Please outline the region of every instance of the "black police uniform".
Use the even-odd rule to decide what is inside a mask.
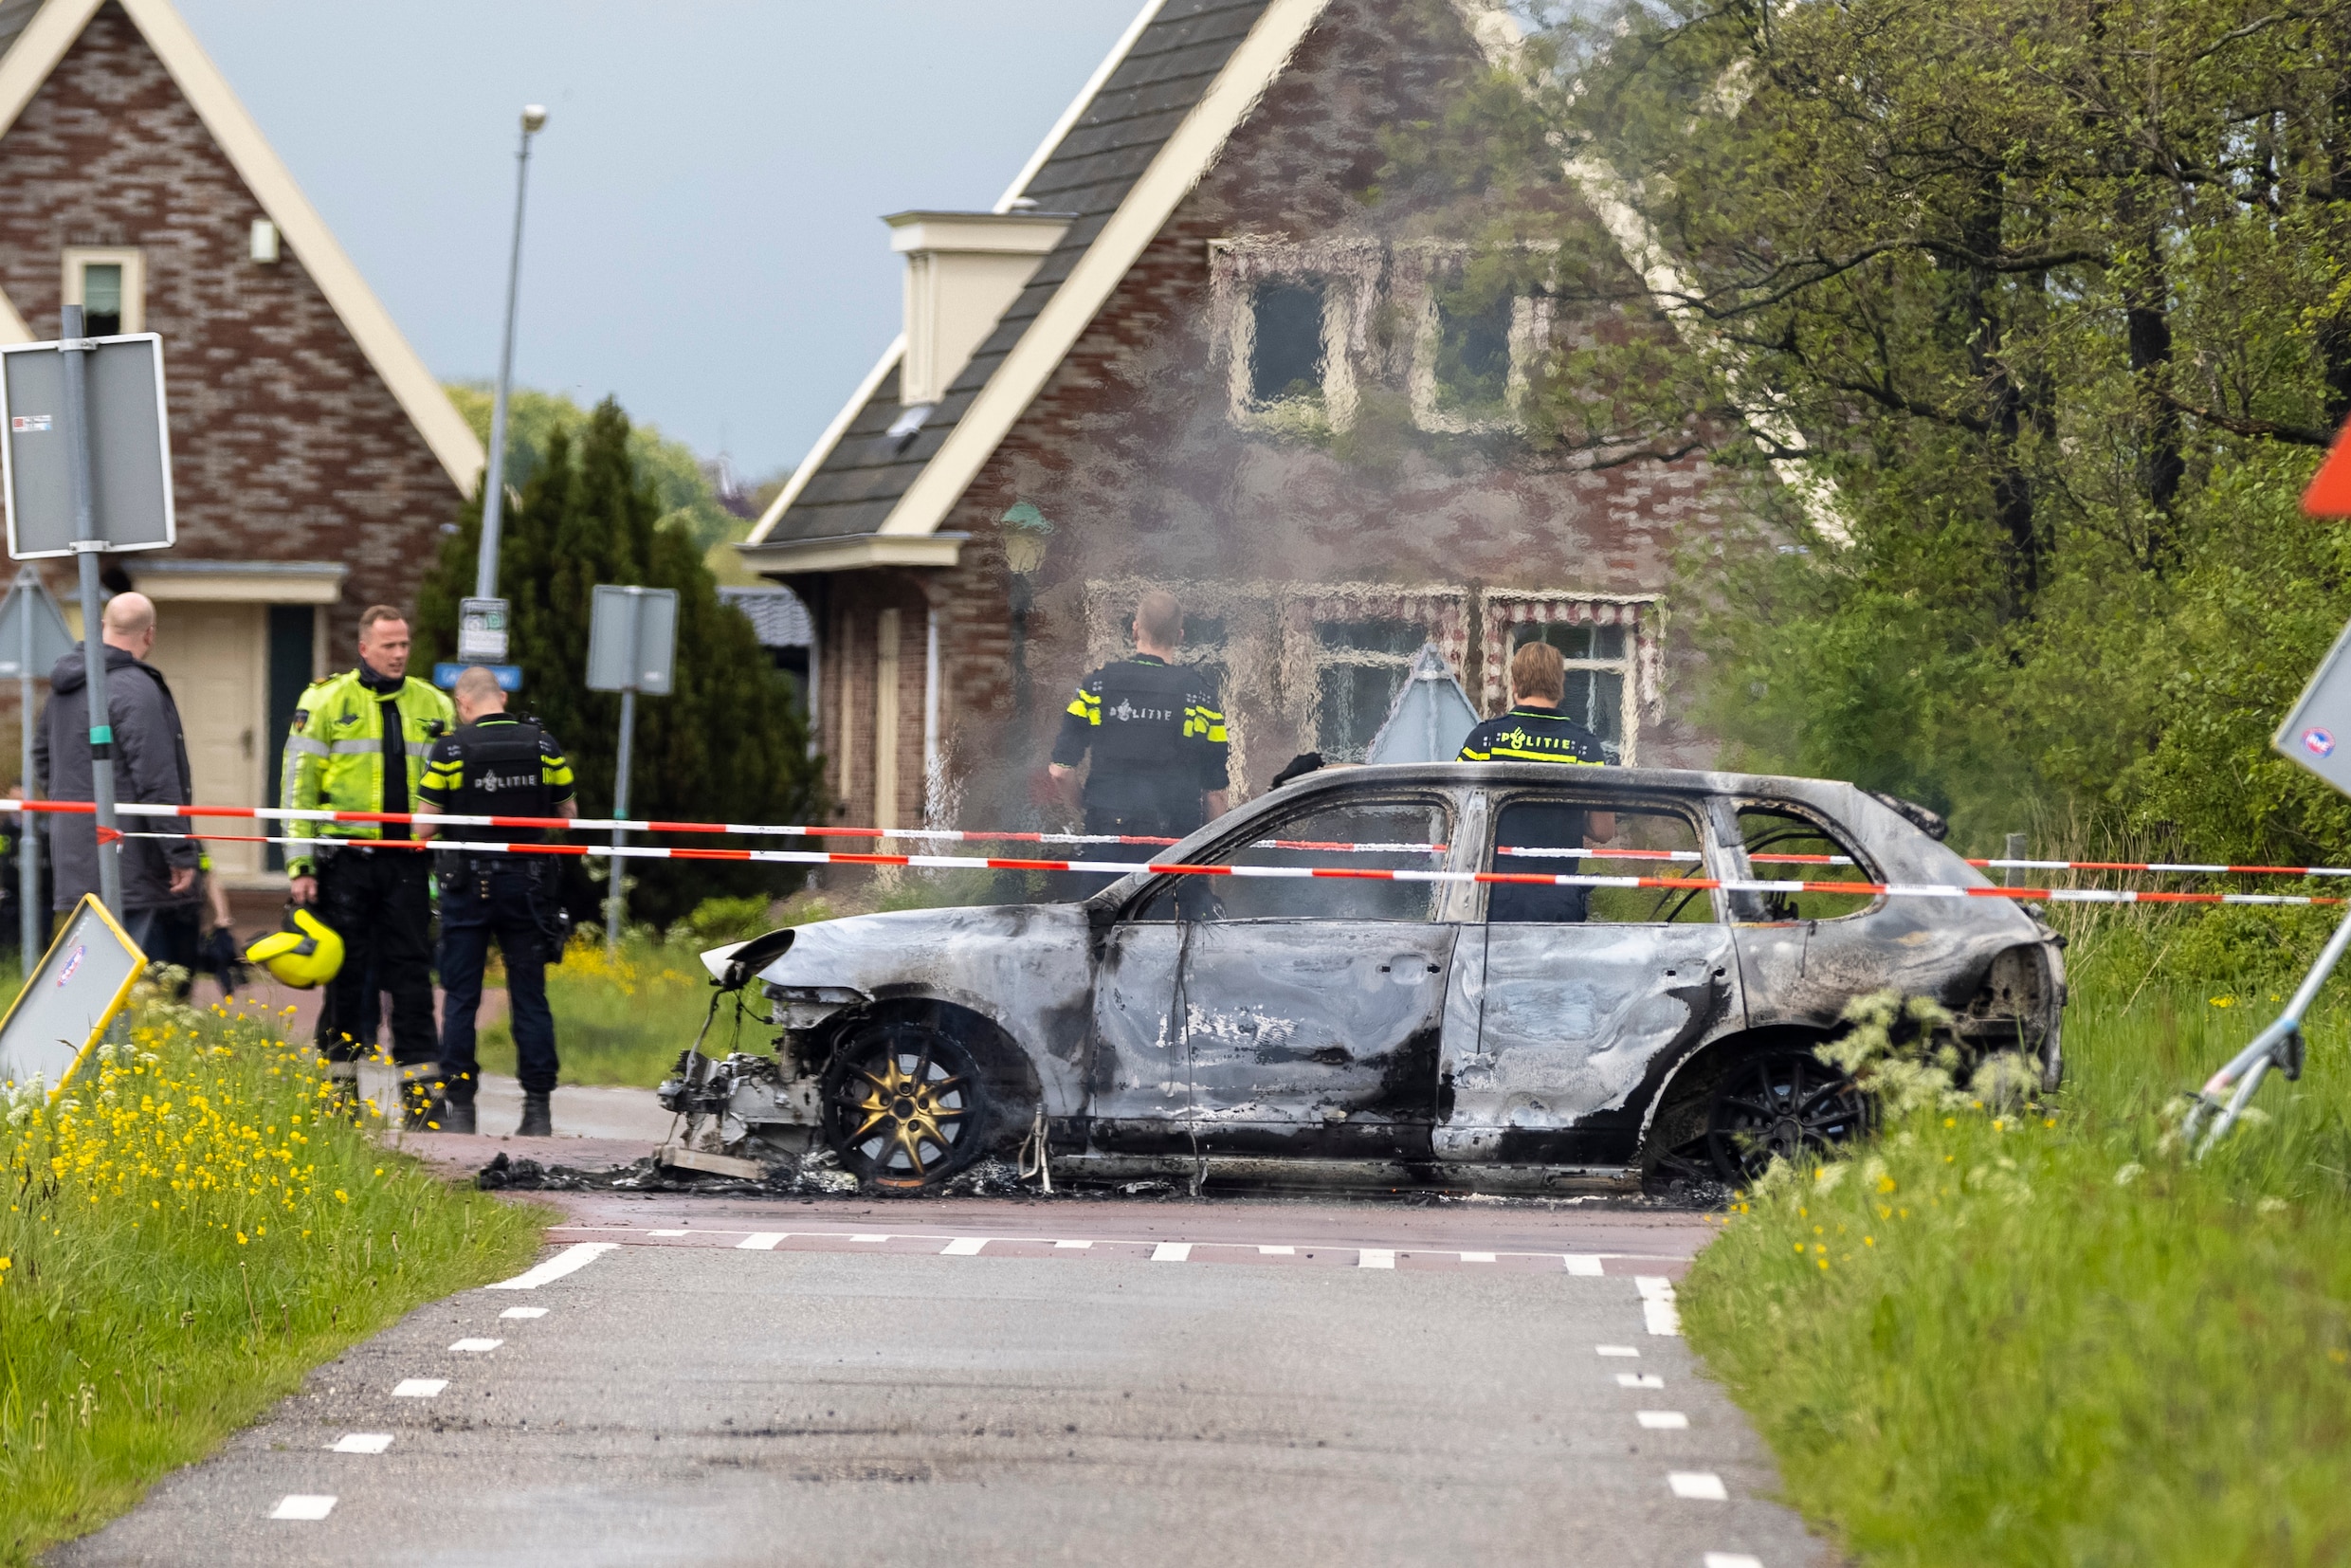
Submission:
[[[1085,832],[1180,838],[1203,825],[1202,793],[1227,788],[1228,734],[1213,682],[1194,666],[1172,665],[1153,655],[1139,654],[1095,670],[1084,680],[1066,711],[1049,759],[1058,766],[1076,767],[1091,753],[1092,764],[1084,794]]]
[[[1458,752],[1459,762],[1530,761],[1570,765],[1609,766],[1603,740],[1587,727],[1552,709],[1520,706],[1474,727]],[[1506,806],[1496,826],[1498,846],[1535,848],[1581,848],[1588,834],[1587,811],[1575,806],[1529,803]],[[1590,888],[1499,884],[1489,889],[1488,922],[1580,922],[1588,918]],[[1572,874],[1581,869],[1578,862],[1564,858],[1509,857],[1496,861],[1496,871]]]
[[[552,900],[549,861],[528,856],[465,854],[461,846],[468,841],[538,842],[541,830],[453,826],[437,830],[439,873],[442,929],[438,963],[444,994],[440,1066],[448,1101],[470,1105],[477,1088],[476,1019],[490,940],[495,937],[504,961],[519,1083],[526,1095],[546,1096],[556,1085],[557,1065],[555,1029],[543,981],[557,917]],[[538,726],[498,713],[463,725],[431,746],[419,795],[447,814],[551,817],[573,797],[573,774],[556,740]]]

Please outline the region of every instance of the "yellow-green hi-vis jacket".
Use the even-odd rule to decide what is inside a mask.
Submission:
[[[384,809],[384,738],[382,697],[363,684],[355,669],[309,686],[301,697],[284,750],[281,799],[287,809],[373,812]],[[410,676],[394,697],[407,769],[406,799],[412,811],[430,741],[454,727],[455,712],[449,698],[430,684]],[[284,830],[289,837],[367,840],[382,836],[377,824],[294,821]],[[312,857],[298,847],[287,855],[287,870],[292,877],[316,874]]]

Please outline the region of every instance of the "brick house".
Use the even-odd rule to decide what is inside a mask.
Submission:
[[[163,338],[178,531],[176,549],[109,558],[108,584],[136,587],[159,603],[158,665],[173,682],[186,723],[198,799],[234,805],[275,803],[277,749],[301,687],[350,655],[358,611],[372,601],[404,604],[485,462],[483,449],[167,0],[0,0],[0,334],[16,342],[55,337],[61,303],[83,303],[92,331],[155,331]],[[264,876],[259,846],[223,845],[216,859],[233,884]],[[49,575],[61,598],[72,593],[69,569]]]
[[[741,547],[753,569],[795,586],[815,616],[812,668],[829,783],[848,820],[1008,825],[1031,811],[1052,730],[1079,675],[1124,649],[1124,622],[1141,585],[1175,588],[1193,621],[1187,657],[1214,666],[1226,696],[1235,800],[1259,792],[1297,751],[1359,758],[1423,641],[1439,646],[1483,712],[1501,711],[1509,653],[1529,637],[1558,645],[1571,665],[1569,703],[1632,762],[1701,763],[1707,747],[1673,716],[1667,638],[1672,556],[1723,503],[1700,460],[1600,465],[1519,439],[1516,417],[1529,375],[1557,346],[1624,324],[1558,319],[1540,290],[1456,317],[1449,301],[1481,214],[1457,195],[1365,194],[1383,166],[1382,128],[1442,118],[1449,84],[1509,55],[1516,32],[1478,0],[1152,0],[993,212],[903,212],[885,220],[906,263],[904,327]],[[1385,446],[1368,457],[1358,436],[1377,410]]]

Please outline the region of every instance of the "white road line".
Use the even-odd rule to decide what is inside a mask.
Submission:
[[[269,1516],[272,1520],[319,1521],[327,1518],[337,1500],[334,1495],[309,1495],[296,1494],[283,1497]]]
[[[1490,1251],[1463,1251],[1458,1254],[1459,1260],[1465,1264],[1489,1264],[1497,1261],[1497,1254]]]
[[[1616,1375],[1616,1382],[1621,1388],[1662,1390],[1665,1382],[1661,1377],[1653,1375],[1621,1373]]]
[[[1181,1263],[1189,1260],[1193,1244],[1176,1242],[1160,1242],[1155,1246],[1150,1261]]]
[[[1650,1430],[1687,1430],[1689,1423],[1686,1414],[1681,1412],[1644,1410],[1636,1413],[1636,1418],[1640,1427]]]
[[[646,1232],[648,1236],[669,1238],[683,1237],[690,1233],[687,1230],[680,1229],[676,1230],[652,1230]]]
[[[386,1451],[393,1441],[392,1433],[351,1433],[343,1436],[332,1448],[331,1451],[356,1454],[380,1454]]]
[[[503,1340],[482,1338],[465,1338],[454,1342],[448,1347],[451,1352],[468,1354],[485,1354],[502,1345]]]
[[[1682,1331],[1674,1289],[1670,1282],[1663,1277],[1638,1276],[1635,1283],[1642,1296],[1646,1327],[1652,1336],[1680,1336]]]
[[[1721,1478],[1712,1472],[1669,1472],[1668,1481],[1673,1495],[1682,1499],[1710,1501],[1727,1501],[1727,1491]]]
[[[1295,1255],[1297,1249],[1293,1246],[1267,1245],[1258,1245],[1257,1251],[1262,1255]]]
[[[605,1253],[615,1249],[622,1244],[610,1242],[575,1243],[518,1277],[484,1287],[492,1289],[535,1289],[576,1271]]]
[[[1638,1358],[1640,1354],[1636,1348],[1631,1346],[1612,1345],[1595,1345],[1595,1353],[1601,1357],[1612,1358]]]
[[[886,1234],[866,1233],[850,1234],[847,1239],[854,1243],[877,1244],[886,1242],[892,1238]]]
[[[755,1249],[773,1250],[787,1237],[788,1233],[759,1232],[748,1235],[736,1245],[738,1249]]]
[[[407,1378],[398,1382],[392,1391],[392,1397],[430,1398],[439,1395],[447,1386],[447,1379],[427,1378]]]
[[[1708,1552],[1704,1555],[1704,1568],[1763,1568],[1760,1559],[1749,1554]]]
[[[1358,1252],[1358,1267],[1369,1269],[1394,1269],[1396,1266],[1396,1253],[1395,1249],[1360,1249]]]
[[[1052,1245],[1058,1249],[1090,1249],[1095,1244],[1089,1240],[1056,1240]]]
[[[950,1241],[941,1250],[939,1256],[975,1256],[980,1254],[989,1238],[981,1237],[958,1237]]]
[[[1567,1254],[1564,1259],[1565,1271],[1572,1275],[1589,1277],[1600,1277],[1604,1275],[1601,1257],[1595,1255]]]
[[[543,1307],[519,1306],[503,1310],[500,1315],[501,1319],[512,1320],[532,1320],[546,1316],[549,1309]]]

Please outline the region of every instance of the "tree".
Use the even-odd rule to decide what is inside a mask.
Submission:
[[[674,515],[667,517],[634,456],[629,422],[610,397],[584,418],[584,429],[556,422],[546,427],[537,461],[501,529],[499,584],[512,604],[512,658],[526,672],[519,703],[560,739],[574,767],[584,815],[609,814],[615,782],[619,698],[584,686],[593,586],[599,583],[638,584],[678,591],[680,621],[673,693],[638,701],[631,788],[631,814],[673,819],[778,823],[806,820],[815,814],[820,787],[796,694],[761,647],[747,618],[720,601],[697,540]],[[705,863],[636,862],[631,911],[638,918],[663,924],[715,894],[790,890],[800,878],[783,868]],[[418,658],[428,663],[453,650],[459,600],[472,593],[480,538],[480,503],[468,502],[419,593]]]

